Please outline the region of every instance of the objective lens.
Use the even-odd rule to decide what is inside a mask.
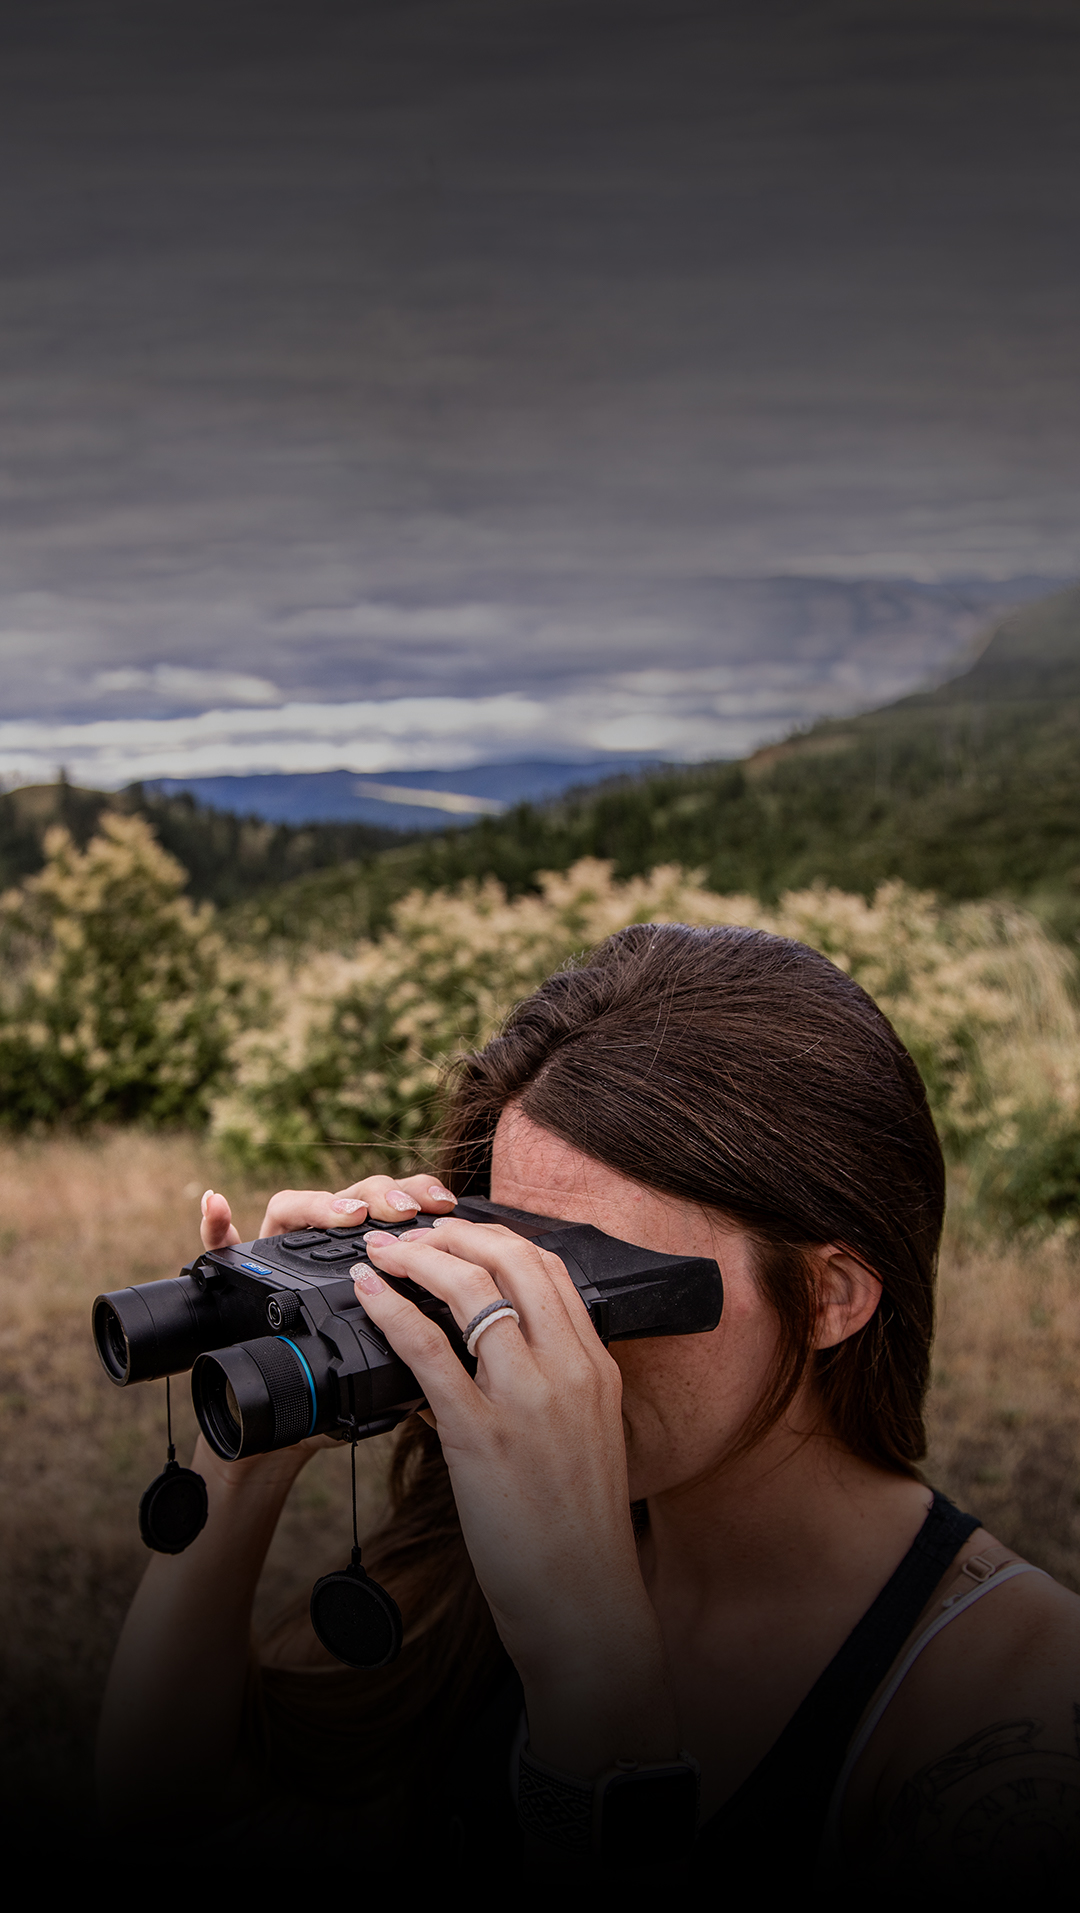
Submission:
[[[266,1338],[199,1356],[192,1370],[192,1397],[198,1419],[209,1444],[226,1460],[292,1445],[314,1431],[316,1412],[310,1372],[292,1344],[283,1338]]]
[[[244,1418],[232,1383],[220,1373],[212,1378],[208,1377],[203,1399],[206,1411],[218,1440],[213,1441],[209,1430],[205,1431],[218,1451],[235,1459],[244,1449]]]

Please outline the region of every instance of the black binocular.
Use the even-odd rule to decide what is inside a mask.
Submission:
[[[104,1370],[118,1387],[192,1370],[192,1397],[198,1422],[215,1453],[229,1460],[286,1447],[320,1432],[355,1441],[387,1431],[424,1403],[420,1385],[358,1303],[352,1278],[357,1264],[365,1266],[365,1237],[374,1228],[399,1234],[432,1224],[434,1218],[420,1216],[397,1226],[371,1221],[340,1229],[309,1228],[203,1253],[177,1277],[101,1294],[93,1305],[93,1334]],[[473,1223],[499,1223],[561,1257],[603,1342],[705,1332],[718,1326],[724,1301],[721,1273],[713,1259],[659,1253],[613,1239],[592,1226],[530,1215],[475,1197],[463,1197],[454,1214]],[[415,1284],[384,1277],[439,1324],[470,1373],[476,1369],[448,1307]]]

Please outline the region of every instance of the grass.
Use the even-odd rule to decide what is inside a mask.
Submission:
[[[957,1231],[948,1235],[942,1262],[938,1327],[930,1402],[930,1447],[925,1470],[928,1478],[980,1517],[992,1533],[1080,1592],[1080,1404],[1075,1383],[1080,1367],[1080,1258],[1066,1241],[989,1246]]]
[[[196,1247],[201,1190],[222,1180],[220,1168],[196,1140],[116,1132],[95,1142],[57,1140],[0,1147],[0,1394],[5,1480],[0,1510],[0,1643],[6,1725],[2,1783],[9,1806],[33,1817],[47,1801],[65,1800],[68,1824],[89,1825],[91,1751],[99,1697],[119,1625],[147,1559],[135,1522],[139,1495],[165,1461],[164,1386],[116,1390],[100,1370],[89,1339],[89,1306],[96,1292],[176,1273]],[[1074,1383],[1080,1361],[1080,1262],[1066,1244],[990,1247],[957,1230],[946,1247],[932,1398],[928,1478],[1065,1584],[1080,1591],[1080,1411]],[[326,1452],[312,1462],[285,1512],[262,1580],[257,1620],[263,1623],[321,1571],[346,1562],[350,1540],[347,1453]],[[360,1449],[361,1524],[373,1523],[382,1497],[388,1437]],[[256,1233],[266,1191],[228,1183],[243,1235]],[[185,1384],[174,1389],[174,1420],[181,1457],[194,1440],[194,1421]]]

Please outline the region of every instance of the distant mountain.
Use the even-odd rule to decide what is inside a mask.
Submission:
[[[431,830],[484,815],[496,815],[522,801],[538,802],[557,796],[571,787],[591,785],[616,775],[634,773],[656,762],[655,755],[613,753],[583,764],[550,759],[478,765],[467,769],[427,769],[364,775],[349,771],[209,777],[186,780],[160,779],[145,789],[168,797],[187,792],[201,804],[223,812],[293,825],[338,822],[364,823],[398,831]]]
[[[1070,938],[1080,932],[1080,587],[1013,612],[998,624],[972,667],[940,687],[851,719],[828,721],[739,762],[657,768],[514,810],[513,817],[484,817],[466,829],[449,829],[374,859],[369,877],[341,871],[310,876],[259,902],[259,921],[284,938],[302,921],[307,932],[342,941],[383,919],[392,897],[410,886],[435,887],[493,875],[514,892],[531,887],[539,870],[565,868],[583,855],[608,859],[623,878],[668,862],[701,871],[714,889],[769,897],[819,880],[865,894],[892,876],[952,899],[998,895],[1036,908]]]
[[[510,812],[470,818],[412,803],[429,828],[411,835],[362,822],[274,823],[200,805],[192,794],[132,790],[114,798],[57,785],[0,796],[0,880],[8,881],[40,863],[43,828],[58,817],[84,839],[105,804],[141,810],[191,873],[191,892],[233,907],[227,919],[238,936],[347,943],[384,925],[395,900],[406,892],[495,876],[513,894],[534,886],[538,871],[564,869],[583,855],[609,859],[623,878],[669,862],[699,871],[718,892],[748,892],[765,898],[819,880],[865,894],[893,876],[951,899],[1000,895],[1036,908],[1069,938],[1080,934],[1080,592],[1079,587],[1012,612],[997,625],[973,666],[946,684],[854,718],[827,721],[739,762],[653,767],[612,777],[612,764],[490,766],[468,772],[410,771],[405,789],[512,804]],[[280,782],[283,800],[319,779],[227,780],[231,785]],[[353,798],[405,816],[410,806],[354,792]],[[548,772],[574,785],[545,795]],[[530,777],[541,801],[518,800]]]
[[[81,846],[87,842],[107,809],[144,814],[164,847],[187,868],[191,895],[227,907],[309,876],[335,886],[334,872],[346,871],[346,885],[363,869],[366,903],[361,919],[364,930],[381,921],[390,900],[408,886],[411,849],[418,836],[467,825],[479,815],[498,816],[529,796],[541,799],[579,782],[589,785],[651,760],[615,754],[583,765],[547,760],[453,770],[409,771],[405,780],[361,778],[350,772],[204,779],[189,786],[169,779],[115,793],[78,788],[63,781],[0,793],[0,890],[41,868],[45,835],[50,825],[63,824]],[[392,851],[392,862],[374,872],[373,859]]]
[[[425,863],[482,865],[514,883],[522,881],[523,863],[558,869],[584,853],[609,858],[625,876],[668,861],[703,870],[713,888],[768,895],[819,879],[865,893],[894,875],[952,898],[1001,894],[1045,908],[1063,924],[1080,926],[1080,587],[1010,613],[997,626],[970,669],[940,687],[854,718],[822,722],[800,735],[734,763],[663,769],[604,790],[560,800],[517,825],[512,839],[495,820],[484,820],[465,837],[423,851]]]

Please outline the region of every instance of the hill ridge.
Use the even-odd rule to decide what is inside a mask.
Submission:
[[[133,790],[107,801],[98,793],[66,793],[69,811],[84,803],[84,829],[106,801],[141,810],[192,873],[192,892],[232,906],[225,918],[237,936],[294,943],[312,937],[341,946],[380,929],[397,898],[411,888],[430,890],[494,876],[512,895],[534,887],[539,871],[565,869],[583,856],[605,859],[622,879],[668,863],[699,871],[716,892],[755,894],[765,900],[818,881],[866,895],[892,876],[951,900],[998,895],[1037,910],[1064,935],[1080,933],[1080,585],[1010,612],[995,623],[980,654],[949,682],[854,717],[828,719],[739,761],[660,767],[566,793],[544,804],[519,803],[504,815],[407,839],[361,826],[262,826]],[[0,799],[0,826],[6,805],[18,810],[19,792]],[[23,820],[22,855],[33,832]]]

